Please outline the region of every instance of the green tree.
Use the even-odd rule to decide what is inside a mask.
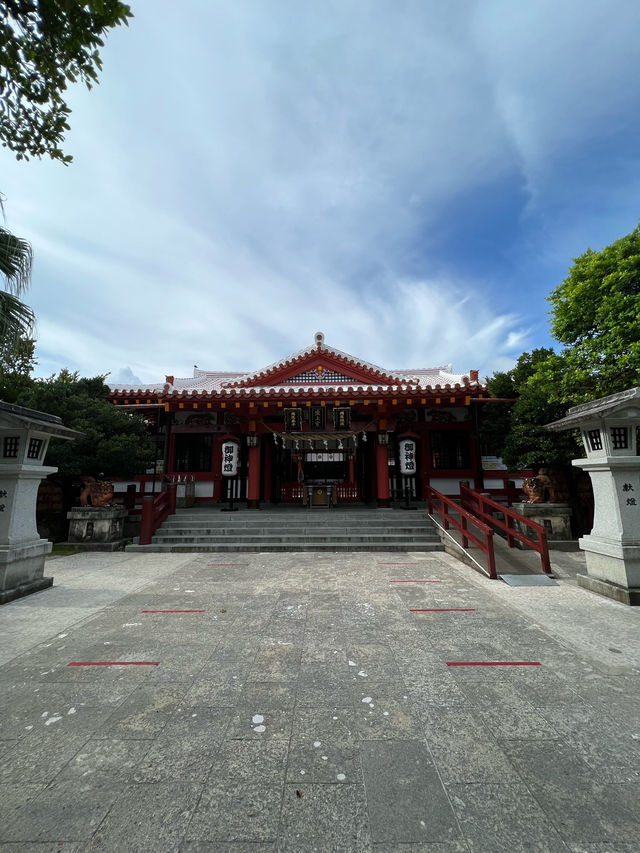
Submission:
[[[640,384],[640,225],[629,234],[597,252],[590,249],[574,260],[564,281],[550,294],[552,335],[565,347],[559,354],[545,348],[523,354],[512,371],[496,374],[488,380],[489,389],[494,396],[517,396],[510,413],[498,404],[486,407],[481,435],[492,452],[502,456],[509,467],[525,467],[544,464],[565,464],[583,452],[581,446],[573,433],[551,433],[544,429],[544,425],[565,415],[569,407]]]
[[[65,100],[66,85],[80,80],[90,88],[96,82],[102,65],[99,50],[104,44],[102,36],[110,29],[128,21],[132,14],[128,5],[115,0],[8,0],[0,5],[0,143],[15,153],[18,160],[46,155],[68,164],[73,157],[64,154],[61,147],[71,111]],[[16,340],[31,335],[36,316],[20,298],[30,283],[32,256],[30,243],[0,227],[0,274],[5,280],[6,289],[0,292],[0,346],[11,346]]]
[[[34,381],[30,376],[37,363],[35,359],[34,350],[35,343],[33,339],[20,338],[9,345],[5,342],[4,346],[0,346],[0,399],[6,402],[22,405],[25,398],[28,394]]]
[[[510,371],[500,371],[485,379],[492,397],[501,400],[511,400],[511,402],[498,402],[485,404],[480,408],[478,433],[482,454],[502,457],[506,438],[509,432],[514,403],[514,399],[517,395]]]
[[[45,464],[58,465],[60,478],[69,478],[84,474],[95,476],[100,473],[116,476],[128,476],[142,472],[151,464],[154,457],[155,445],[148,435],[144,421],[137,415],[118,409],[106,400],[109,390],[104,381],[105,376],[82,378],[65,369],[45,380],[33,380],[22,401],[23,405],[61,417],[65,426],[84,432],[84,437],[74,442],[51,441]]]
[[[487,378],[487,384],[492,397],[500,399],[511,399],[513,402],[485,404],[482,408],[479,435],[484,454],[502,456],[511,468],[513,461],[509,453],[509,462],[505,457],[511,432],[515,424],[519,422],[519,415],[525,403],[519,405],[521,395],[527,393],[527,383],[536,372],[537,368],[555,353],[552,348],[538,348],[529,353],[525,352],[520,356],[512,369],[508,371],[500,371]],[[543,419],[546,415],[542,410],[538,417]],[[537,418],[535,424],[546,422]]]
[[[35,319],[33,311],[19,298],[29,285],[32,266],[32,248],[28,242],[14,235],[5,228],[0,226],[0,275],[4,281],[5,290],[0,290],[0,349],[10,349],[21,339],[29,336],[33,330]]]
[[[98,81],[98,73],[102,66],[99,49],[104,46],[103,37],[110,28],[127,23],[132,14],[128,5],[115,0],[8,0],[0,5],[0,142],[16,154],[17,160],[46,155],[68,164],[72,158],[64,153],[61,146],[69,126],[68,119],[71,111],[65,100],[66,86],[79,80],[89,88]]]
[[[548,296],[552,306],[552,335],[564,345],[565,369],[560,379],[558,396],[568,402],[584,402],[640,384],[640,225],[629,234],[596,253],[590,249],[575,260],[566,279]]]
[[[513,470],[547,465],[562,466],[569,464],[572,459],[581,455],[581,446],[572,432],[553,433],[545,429],[545,425],[564,416],[568,408],[574,401],[566,399],[561,393],[562,379],[566,371],[566,356],[542,348],[532,352],[531,357],[527,352],[518,360],[518,364],[525,369],[519,373],[524,379],[518,390],[518,397],[514,405],[509,430],[505,438],[502,456],[508,467]]]

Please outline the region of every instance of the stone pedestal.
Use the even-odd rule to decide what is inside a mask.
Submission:
[[[68,543],[81,550],[95,550],[112,551],[119,550],[123,547],[126,540],[123,534],[124,523],[129,511],[124,507],[116,506],[112,507],[74,507],[66,514],[70,523],[69,530]]]
[[[579,543],[585,553],[588,576],[578,575],[578,584],[629,604],[640,605],[640,456],[627,457],[606,457],[600,460],[574,460],[573,464],[588,472],[591,478],[594,494],[594,521],[591,533],[580,538]]]
[[[640,386],[570,409],[566,417],[547,426],[551,429],[580,428],[587,459],[573,460],[572,464],[588,473],[591,479],[594,496],[594,518],[591,532],[578,541],[586,556],[587,575],[578,575],[578,582],[582,586],[625,603],[640,605]]]
[[[80,434],[64,427],[59,418],[21,407],[0,402],[0,604],[4,604],[17,598],[52,586],[53,578],[44,576],[45,555],[51,551],[52,544],[39,536],[36,523],[36,509],[38,489],[42,479],[58,469],[42,465],[51,436],[69,439],[77,438]]]
[[[0,546],[0,604],[4,604],[21,597],[53,586],[53,577],[44,577],[44,569],[45,555],[51,552],[52,543],[43,539],[36,539],[17,546]]]
[[[534,503],[522,502],[513,504],[513,510],[528,519],[546,528],[548,543],[571,540],[571,506],[566,503]],[[523,534],[530,535],[531,531],[527,530],[526,526],[516,522],[514,526]],[[516,547],[524,547],[516,540]]]

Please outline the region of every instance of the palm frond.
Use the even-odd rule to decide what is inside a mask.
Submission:
[[[7,290],[19,297],[26,289],[30,283],[32,267],[32,248],[29,242],[13,234],[0,225],[0,274],[4,277]]]
[[[33,331],[36,319],[33,310],[10,292],[0,290],[0,348],[4,348],[14,342],[21,337],[29,337]]]

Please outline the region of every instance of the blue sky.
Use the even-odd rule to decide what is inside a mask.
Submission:
[[[310,344],[319,330],[328,344],[391,369],[452,364],[456,372],[478,367],[482,375],[509,367],[523,350],[550,344],[546,295],[564,279],[572,259],[589,247],[598,249],[632,230],[640,218],[640,116],[639,5],[625,0],[516,3],[511,0],[370,0],[295,3],[291,0],[156,0],[133,3],[134,21],[108,35],[100,86],[70,89],[71,127],[64,149],[75,158],[69,168],[49,161],[16,162],[6,150],[0,151],[0,164],[8,227],[33,243],[36,261],[29,301],[38,315],[38,372],[45,376],[65,366],[89,376],[110,371],[110,382],[191,375],[192,368],[253,370]]]

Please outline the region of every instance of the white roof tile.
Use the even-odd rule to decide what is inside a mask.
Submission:
[[[463,385],[466,374],[453,373],[451,365],[427,368],[387,370],[377,365],[361,360],[341,351],[326,345],[322,338],[322,346],[319,351],[317,344],[307,347],[286,358],[253,372],[211,371],[195,367],[193,376],[186,378],[173,378],[173,383],[163,382],[155,383],[144,388],[122,388],[111,383],[110,390],[134,394],[191,393],[221,391],[231,383],[228,393],[233,394],[263,393],[271,391],[292,393],[322,391],[374,390],[379,391],[402,389],[433,389],[437,386]],[[397,380],[397,384],[386,385],[363,383],[329,384],[319,383],[264,385],[237,388],[238,383],[282,367],[299,359],[320,352],[337,356],[353,362],[356,367],[363,368],[383,374]],[[470,386],[479,386],[479,382],[471,381]]]

